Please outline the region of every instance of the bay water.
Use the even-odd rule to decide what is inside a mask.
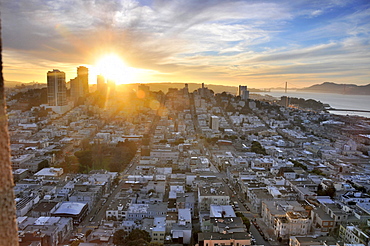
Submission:
[[[307,99],[313,99],[321,102],[325,104],[329,104],[333,108],[339,109],[360,110],[365,110],[370,111],[370,95],[352,95],[329,93],[322,93],[308,92],[302,91],[288,90],[286,94],[284,90],[272,90],[269,92],[251,92],[251,94],[270,95],[277,98],[284,96]],[[370,118],[370,113],[366,112],[337,111],[330,111],[330,113],[340,115],[357,115],[366,117]]]

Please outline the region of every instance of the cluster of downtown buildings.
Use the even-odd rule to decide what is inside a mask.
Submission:
[[[225,93],[217,94],[203,85],[193,92],[189,92],[188,84],[182,89],[170,88],[166,94],[152,92],[146,84],[137,87],[146,96],[138,98],[119,110],[119,102],[112,98],[109,107],[103,109],[86,101],[78,106],[68,103],[88,96],[88,68],[78,67],[76,78],[70,81],[70,99],[67,99],[67,91],[64,73],[58,70],[48,72],[47,96],[49,104],[42,106],[54,110],[45,117],[35,119],[35,108],[24,113],[19,110],[9,111],[9,125],[17,202],[17,213],[21,246],[38,241],[42,245],[58,245],[69,240],[80,232],[87,245],[112,245],[112,235],[119,229],[129,232],[135,229],[145,230],[150,234],[152,241],[168,245],[252,245],[255,241],[238,212],[248,217],[266,238],[273,240],[268,243],[278,245],[280,241],[294,245],[369,245],[370,197],[367,193],[370,188],[369,155],[363,154],[370,150],[370,119],[344,117],[287,107],[284,102],[267,102],[252,100],[246,86],[239,86],[238,97]],[[121,173],[93,169],[90,173],[65,173],[61,165],[70,156],[81,149],[85,138],[91,142],[113,146],[126,140],[135,141],[140,149],[134,158]],[[251,152],[252,142],[259,142],[266,153]],[[41,168],[45,160],[51,167]],[[7,92],[15,93],[16,89]]]

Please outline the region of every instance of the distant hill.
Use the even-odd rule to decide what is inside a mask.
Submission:
[[[168,88],[176,88],[180,89],[185,87],[185,83],[177,83],[165,82],[161,82],[159,83],[142,83],[150,87],[151,92],[152,91],[162,91],[167,94]],[[216,93],[220,93],[224,92],[224,91],[235,95],[237,92],[237,87],[235,86],[214,85],[212,85],[214,84],[205,84],[205,87],[212,90]],[[202,86],[201,83],[187,83],[189,88],[189,92],[194,92],[192,91],[196,90]],[[126,88],[132,87],[130,88],[136,89],[139,84],[138,82],[137,84],[122,85]]]
[[[184,88],[185,83],[176,83],[166,82],[163,82],[159,83],[145,83],[151,88],[149,89],[153,91],[157,91],[161,90],[165,93],[167,92],[168,88],[177,88],[179,89]],[[220,93],[225,92],[236,95],[239,87],[235,86],[218,85],[210,84],[205,84],[205,87],[212,90],[216,93]],[[194,92],[192,91],[199,89],[197,88],[201,88],[201,83],[187,83],[189,88],[189,92]],[[266,91],[262,89],[250,88],[247,89],[251,92],[264,92]],[[135,86],[136,89],[139,84],[131,84],[131,86]]]
[[[180,89],[185,87],[185,83],[181,83],[177,82],[174,83],[170,82],[160,82],[156,83],[142,83],[150,87],[150,91],[162,91],[167,94],[168,88],[176,88]],[[220,93],[225,92],[236,95],[238,90],[237,86],[218,85],[210,84],[205,84],[205,87],[212,90],[216,93]],[[38,82],[31,82],[27,83],[15,81],[5,81],[5,87],[12,88],[17,86],[21,86],[22,84],[26,86],[32,85]],[[139,83],[131,84],[118,85],[118,88],[121,88],[123,90],[132,89],[137,90]],[[199,88],[203,85],[200,83],[187,83],[189,88],[189,92],[193,92]],[[251,92],[264,92],[264,90],[252,88],[247,88]],[[94,84],[90,84],[94,91],[97,86]]]
[[[321,84],[312,85],[312,86],[301,89],[298,90],[303,91],[312,92],[327,93],[350,94],[353,95],[370,95],[370,84],[362,86],[360,86],[353,84],[338,84],[331,82],[325,82]]]
[[[41,84],[43,83],[34,82],[36,81],[30,82],[28,82],[24,83],[26,82],[13,81],[9,81],[5,80],[4,82],[4,86],[7,88],[12,88],[14,87],[23,85],[28,86],[36,84]]]
[[[16,81],[9,81],[5,80],[4,82],[4,86],[7,88],[10,88],[22,85],[23,83],[24,85],[24,83]]]

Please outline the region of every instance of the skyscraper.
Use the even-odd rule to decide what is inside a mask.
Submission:
[[[210,121],[210,127],[213,131],[214,130],[218,131],[219,129],[220,122],[219,124],[220,118],[217,116],[211,116]]]
[[[77,100],[82,97],[84,97],[89,93],[88,82],[88,68],[84,67],[85,66],[81,66],[77,68],[77,77],[73,79],[72,78],[70,82],[71,90],[71,95],[72,99],[76,101]]]
[[[82,90],[82,96],[86,96],[89,92],[88,79],[88,68],[83,66],[79,66],[77,69],[77,77],[79,81],[80,87]]]
[[[47,94],[48,102],[49,106],[63,106],[67,105],[67,101],[66,92],[67,91],[66,86],[65,77],[65,73],[56,69],[52,70],[54,71],[48,71],[47,76]]]
[[[105,92],[106,90],[107,85],[106,84],[105,77],[102,75],[97,75],[97,90],[101,93]]]
[[[247,86],[245,86],[239,85],[238,90],[238,96],[240,96],[242,100],[248,100],[249,98],[249,91],[247,90]]]

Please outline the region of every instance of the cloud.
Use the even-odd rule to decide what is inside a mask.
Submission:
[[[369,50],[369,6],[352,6],[350,1],[331,1],[319,2],[298,0],[293,1],[195,0],[155,0],[151,1],[119,0],[110,1],[98,0],[31,0],[27,1],[6,1],[3,5],[2,17],[4,50],[6,66],[5,73],[15,78],[17,69],[21,73],[22,63],[27,71],[34,70],[41,71],[43,78],[46,71],[57,67],[72,71],[78,64],[94,64],[96,59],[105,53],[114,52],[120,54],[130,66],[148,71],[154,80],[167,79],[179,80],[186,79],[224,81],[232,81],[236,83],[248,76],[260,81],[256,76],[281,76],[285,73],[306,75],[317,72],[318,76],[324,76],[326,70],[330,73],[340,73],[335,65],[353,75],[354,67],[344,68],[352,63],[358,67],[359,74],[363,74],[363,67],[370,64],[365,58]],[[347,14],[334,15],[335,11],[349,6],[355,10]],[[300,24],[303,18],[305,25]],[[365,80],[361,77],[361,84]]]

